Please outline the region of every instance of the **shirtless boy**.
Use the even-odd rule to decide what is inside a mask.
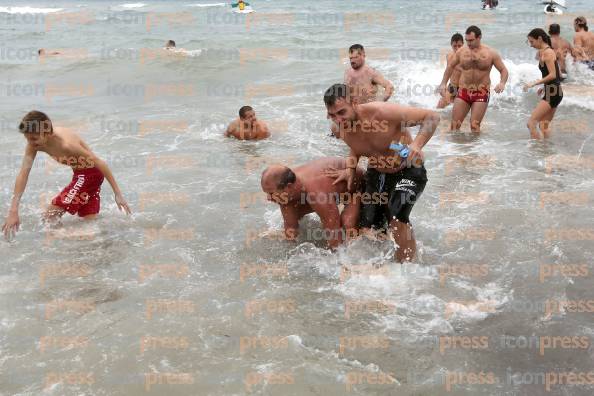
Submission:
[[[14,193],[8,215],[2,229],[6,238],[11,238],[19,228],[20,222],[18,211],[20,201],[27,184],[29,174],[36,156],[38,152],[45,152],[59,163],[69,166],[73,169],[73,178],[69,185],[53,199],[43,216],[45,221],[56,221],[66,212],[83,218],[87,220],[95,218],[100,209],[100,188],[105,176],[115,193],[115,201],[119,209],[131,214],[130,210],[111,171],[105,162],[97,157],[79,136],[63,128],[54,128],[51,121],[47,115],[38,111],[30,111],[23,119],[19,126],[19,130],[23,134],[27,141],[23,162],[14,187]]]

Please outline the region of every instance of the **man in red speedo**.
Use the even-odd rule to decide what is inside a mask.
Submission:
[[[127,214],[131,213],[128,204],[124,199],[112,173],[107,164],[95,155],[79,136],[63,128],[54,128],[48,116],[40,111],[30,111],[23,119],[19,126],[19,130],[26,138],[27,144],[21,169],[16,179],[14,193],[8,215],[2,229],[6,238],[10,237],[18,230],[20,223],[18,212],[19,203],[26,186],[29,174],[38,151],[45,152],[58,162],[71,167],[74,173],[71,183],[59,194],[52,201],[43,216],[45,221],[54,221],[58,219],[66,212],[77,214],[85,219],[95,218],[100,208],[100,188],[105,176],[114,191],[116,204],[120,210],[124,210]]]
[[[493,88],[496,93],[503,93],[509,74],[499,54],[493,49],[481,43],[482,32],[477,26],[469,26],[465,33],[466,45],[459,49],[445,70],[443,78],[439,88],[442,96],[446,96],[446,83],[458,65],[463,69],[460,77],[458,95],[455,99],[452,113],[451,130],[458,130],[469,111],[471,111],[471,130],[476,133],[480,133],[480,125],[487,109],[489,99],[491,82],[490,77],[490,72],[493,66],[500,72],[501,78],[500,83]]]

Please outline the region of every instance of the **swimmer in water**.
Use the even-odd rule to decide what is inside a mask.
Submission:
[[[381,73],[365,64],[365,51],[362,45],[358,44],[354,44],[349,49],[349,58],[351,68],[345,71],[344,78],[344,83],[354,89],[353,103],[366,103],[377,100],[377,96],[378,86],[382,86],[384,90],[382,101],[388,101],[394,90],[392,83],[383,77]]]
[[[252,107],[248,106],[244,106],[239,109],[239,118],[233,121],[228,127],[225,133],[226,138],[232,136],[240,140],[256,140],[268,138],[270,135],[268,127],[264,121],[261,121],[256,118],[256,114]]]
[[[574,37],[574,54],[576,61],[583,63],[592,70],[594,70],[594,33],[588,31],[588,27],[586,17],[581,16],[574,19],[574,29],[576,33]]]
[[[261,186],[269,201],[279,204],[284,223],[285,236],[287,240],[296,240],[299,233],[299,222],[306,214],[317,213],[325,230],[324,235],[330,248],[335,248],[348,237],[357,233],[356,229],[360,210],[360,189],[363,178],[363,170],[358,168],[354,174],[352,188],[348,190],[346,181],[334,182],[334,178],[327,175],[328,168],[338,172],[346,169],[346,159],[337,157],[328,157],[314,160],[292,169],[281,165],[273,165],[266,168],[261,177]],[[341,213],[338,203],[343,203],[344,207]]]
[[[44,49],[42,48],[38,50],[38,56],[40,57],[51,56],[60,55],[61,53],[57,51],[52,51],[48,52]]]
[[[19,126],[19,130],[27,140],[22,166],[17,176],[11,205],[2,230],[8,240],[19,230],[20,220],[18,211],[21,198],[26,186],[33,163],[38,152],[44,152],[58,162],[71,167],[73,171],[72,181],[64,190],[53,199],[43,216],[44,221],[55,222],[66,212],[78,215],[86,220],[94,219],[100,211],[100,190],[104,177],[108,180],[115,194],[115,201],[119,209],[128,214],[131,212],[110,169],[106,163],[97,157],[79,136],[63,128],[54,128],[51,121],[47,115],[38,111],[32,111],[26,114]]]
[[[368,157],[368,167],[365,177],[365,194],[383,194],[386,199],[362,204],[359,224],[364,234],[369,234],[371,228],[381,228],[387,220],[395,241],[398,246],[395,259],[400,262],[414,259],[416,255],[416,242],[409,218],[412,209],[424,189],[427,182],[426,170],[423,164],[423,148],[433,135],[439,123],[440,117],[435,111],[382,102],[372,102],[364,104],[353,103],[350,99],[350,88],[343,84],[335,84],[324,93],[324,101],[327,111],[327,116],[338,127],[332,131],[349,146],[350,152],[347,162],[347,172],[339,176],[335,182],[347,181],[347,188],[351,190],[360,157]],[[420,126],[420,130],[414,140],[406,127]],[[401,150],[396,143],[408,145],[406,159],[397,152]],[[402,167],[402,161],[406,161],[406,167]],[[378,217],[382,220],[380,225]]]
[[[171,40],[168,40],[165,45],[164,49],[171,50],[175,50],[176,48],[176,46],[175,41]]]
[[[457,94],[460,75],[462,71],[460,64],[454,70],[452,75],[449,80],[448,87],[445,97],[441,97],[437,105],[438,109],[444,108],[453,102]],[[451,46],[452,50],[447,55],[446,59],[448,66],[453,59],[456,53],[464,44],[464,40],[462,35],[456,32],[451,38]]]
[[[524,92],[532,87],[540,84],[544,84],[543,88],[539,89],[539,95],[544,94],[532,113],[527,125],[530,132],[531,138],[540,139],[540,135],[537,128],[539,125],[544,139],[550,137],[550,131],[549,127],[558,106],[561,102],[563,98],[561,83],[560,69],[555,52],[551,47],[551,39],[543,29],[537,28],[531,31],[528,35],[528,39],[530,46],[538,50],[539,69],[542,75],[542,79],[528,83],[524,85]]]
[[[454,101],[452,113],[451,130],[459,130],[469,111],[471,112],[471,132],[480,133],[480,125],[487,110],[490,94],[491,85],[490,72],[494,66],[500,73],[502,79],[494,88],[495,93],[500,93],[504,90],[509,74],[503,62],[499,53],[481,42],[482,32],[477,26],[469,26],[465,33],[466,45],[459,49],[445,70],[439,89],[442,97],[446,97],[447,89],[446,84],[459,64],[462,69],[460,76],[458,93]]]

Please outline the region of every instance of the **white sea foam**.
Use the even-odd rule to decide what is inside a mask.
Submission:
[[[23,7],[0,7],[0,13],[19,14],[45,14],[58,12],[64,10],[61,8],[38,8],[25,6]]]

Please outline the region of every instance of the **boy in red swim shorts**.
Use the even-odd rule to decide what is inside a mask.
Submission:
[[[54,128],[48,116],[40,111],[30,111],[23,119],[19,126],[19,130],[26,138],[27,144],[21,169],[16,179],[14,193],[8,215],[2,229],[6,238],[10,237],[18,230],[20,223],[18,212],[19,203],[26,186],[29,174],[38,151],[45,152],[58,162],[71,167],[74,174],[71,182],[65,189],[54,198],[43,216],[45,221],[54,221],[58,219],[66,212],[80,216],[85,219],[94,219],[99,212],[100,206],[100,189],[105,177],[114,191],[117,207],[130,215],[131,212],[107,164],[96,156],[79,136],[63,128]]]

